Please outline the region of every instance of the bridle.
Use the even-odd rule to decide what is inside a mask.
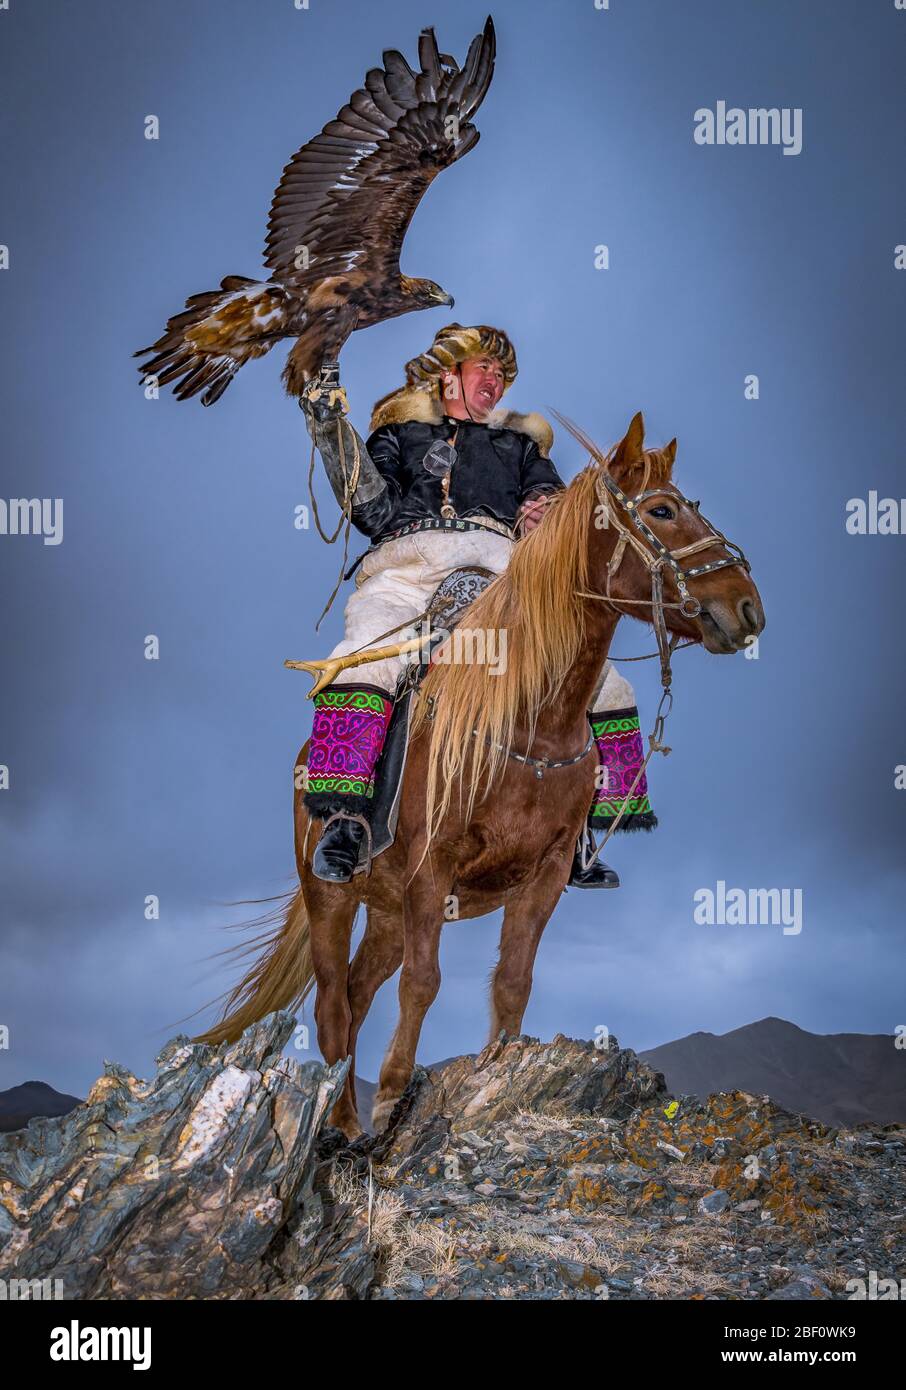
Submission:
[[[699,511],[699,503],[665,487],[647,488],[651,462],[646,458],[641,492],[632,498],[622,490],[601,461],[592,458],[590,462],[596,466],[595,489],[600,503],[606,509],[607,523],[616,527],[620,535],[608,565],[604,594],[577,590],[580,596],[607,602],[619,614],[619,605],[650,603],[660,659],[662,692],[652,731],[648,738],[649,750],[611,826],[590,855],[583,843],[581,854],[582,865],[587,870],[599,856],[608,840],[623,820],[629,804],[654,752],[669,754],[671,750],[662,740],[666,721],[672,707],[672,677],[671,658],[679,640],[678,635],[668,636],[665,617],[665,608],[676,608],[687,618],[698,617],[703,606],[688,590],[688,580],[728,567],[740,565],[750,574],[751,567],[742,549],[727,538]],[[699,541],[672,550],[663,543],[639,512],[640,503],[658,496],[679,498],[695,512],[709,529],[710,534]],[[651,577],[651,600],[616,599],[610,594],[611,581],[623,561],[627,545],[635,549]],[[722,546],[730,553],[718,560],[687,568],[679,564],[681,560],[715,546]],[[680,596],[679,602],[664,601],[663,580],[665,567],[670,571]],[[625,511],[631,524],[624,523],[614,506],[614,501]]]
[[[596,495],[606,511],[608,525],[613,525],[619,532],[617,543],[608,565],[605,592],[601,594],[579,591],[580,596],[594,598],[608,603],[618,611],[618,604],[648,604],[649,600],[615,599],[611,594],[611,583],[625,556],[627,545],[636,551],[650,575],[652,592],[650,602],[661,663],[661,681],[666,694],[672,682],[671,656],[679,638],[668,638],[664,612],[665,608],[677,608],[684,617],[695,618],[701,613],[701,603],[689,592],[688,581],[723,568],[740,565],[750,572],[751,567],[742,549],[731,541],[700,513],[699,503],[665,487],[646,488],[651,465],[647,461],[642,492],[632,498],[622,489],[606,468],[598,463],[595,481]],[[710,534],[700,540],[672,550],[662,542],[640,513],[640,503],[659,496],[683,500],[707,526]],[[723,558],[689,568],[682,566],[679,560],[716,546],[723,546],[729,553]],[[669,569],[680,596],[679,602],[665,601],[663,595],[664,568]],[[621,519],[611,502],[615,502],[627,513],[631,526]]]

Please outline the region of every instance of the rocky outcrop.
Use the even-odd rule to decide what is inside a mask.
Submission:
[[[548,1044],[524,1037],[497,1040],[476,1057],[456,1058],[436,1071],[417,1070],[386,1134],[348,1146],[326,1120],[346,1066],[302,1065],[281,1055],[294,1021],[278,1013],[248,1031],[238,1043],[214,1049],[176,1038],[159,1056],[157,1077],[146,1083],[110,1063],[83,1106],[62,1119],[33,1120],[27,1130],[0,1139],[0,1276],[6,1279],[61,1279],[66,1298],[444,1299],[840,1299],[850,1297],[853,1280],[894,1276],[906,1257],[906,1130],[893,1127],[839,1132],[746,1092],[671,1097],[660,1074],[611,1037],[604,1048],[559,1036]]]
[[[438,1072],[417,1073],[393,1138],[376,1151],[379,1199],[393,1215],[377,1298],[554,1299],[561,1298],[848,1299],[847,1282],[902,1269],[906,1246],[906,1130],[894,1127],[840,1131],[784,1110],[765,1097],[734,1090],[705,1098],[669,1095],[662,1076],[612,1038],[606,1051],[558,1036],[548,1045],[526,1037],[494,1043],[475,1059],[457,1059]]]
[[[439,1073],[431,1073],[431,1084],[420,1089],[417,1101],[406,1119],[409,1131],[437,1112],[448,1113],[455,1128],[491,1129],[519,1109],[562,1115],[594,1113],[602,1117],[624,1119],[638,1106],[666,1092],[665,1079],[628,1049],[621,1049],[615,1042],[605,1047],[557,1035],[549,1044],[526,1038],[500,1039],[488,1045],[477,1057],[463,1057],[447,1062]]]
[[[361,1216],[351,1207],[337,1206],[320,1176],[315,1147],[346,1066],[303,1065],[280,1054],[295,1025],[291,1016],[277,1013],[247,1031],[237,1043],[214,1049],[177,1037],[160,1052],[155,1079],[145,1082],[110,1062],[82,1105],[62,1119],[33,1119],[26,1129],[0,1139],[0,1276],[8,1280],[56,1280],[65,1298],[337,1298],[362,1296],[373,1279],[374,1261]]]

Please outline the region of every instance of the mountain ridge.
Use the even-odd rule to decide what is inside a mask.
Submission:
[[[719,1034],[699,1031],[638,1053],[640,1057],[665,1075],[669,1087],[676,1093],[703,1095],[734,1088],[769,1097],[778,1104],[831,1125],[890,1124],[906,1122],[906,1050],[897,1047],[894,1035],[847,1032],[816,1034],[774,1015]]]

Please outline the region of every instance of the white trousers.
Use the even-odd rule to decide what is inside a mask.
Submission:
[[[367,646],[387,645],[423,634],[412,624],[426,608],[438,585],[457,568],[479,566],[500,575],[506,567],[514,543],[496,532],[481,530],[457,532],[431,529],[388,541],[366,556],[356,574],[356,588],[345,605],[345,637],[330,654],[337,657]],[[343,673],[334,684],[341,686],[374,685],[392,694],[410,656],[406,655],[369,663]],[[604,664],[591,708],[595,712],[633,707],[636,702],[633,687],[607,660]],[[399,629],[382,638],[392,628]]]

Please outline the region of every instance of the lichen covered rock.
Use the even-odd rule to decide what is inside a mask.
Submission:
[[[337,1207],[317,1181],[316,1143],[349,1063],[329,1068],[284,1057],[281,1052],[295,1025],[291,1015],[275,1014],[248,1030],[238,1042],[215,1049],[177,1037],[158,1054],[156,1077],[146,1082],[110,1062],[82,1105],[60,1119],[35,1119],[23,1130],[0,1137],[0,1277],[11,1280],[58,1279],[63,1298],[211,1298],[364,1296],[374,1273],[361,1218]]]

